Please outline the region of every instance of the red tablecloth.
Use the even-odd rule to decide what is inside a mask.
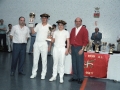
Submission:
[[[96,77],[101,78],[105,78],[107,75],[107,71],[109,56],[109,54],[105,54],[93,53],[87,53],[89,52],[86,53],[85,51],[84,56],[84,76]]]

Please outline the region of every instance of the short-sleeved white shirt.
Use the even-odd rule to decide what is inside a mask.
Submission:
[[[49,30],[49,26],[50,28],[51,26],[52,25],[48,24],[44,26],[43,27],[42,23],[41,23],[37,24],[37,25],[34,29],[34,30],[36,33],[36,38],[35,42],[42,42],[46,41],[48,34]]]
[[[57,47],[65,47],[65,42],[68,37],[69,39],[69,35],[70,36],[68,31],[64,30],[60,31],[61,30],[56,30],[54,33],[53,38],[55,38],[55,41],[54,46]]]
[[[13,25],[10,35],[13,36],[13,43],[27,43],[27,38],[30,37],[29,31],[30,32],[29,28],[25,26],[22,28],[21,29],[20,25],[15,25],[14,27]]]

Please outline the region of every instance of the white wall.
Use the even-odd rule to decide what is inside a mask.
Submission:
[[[55,23],[57,20],[62,19],[66,21],[67,23],[67,24],[66,28],[70,31],[73,26],[74,28],[74,21],[76,17],[81,17],[83,20],[83,24],[85,24],[86,25],[89,32],[89,36],[91,36],[92,32],[94,32],[94,28],[96,27],[94,23],[95,23],[96,20],[98,22],[98,26],[103,35],[103,37],[102,41],[105,41],[114,43],[116,42],[116,38],[119,33],[120,25],[120,17],[119,19],[120,13],[120,0],[0,0],[0,18],[4,19],[6,26],[9,22],[10,23],[14,25],[18,23],[18,19],[20,16],[24,16],[26,19],[26,23],[28,24],[29,17],[29,13],[33,11],[36,15],[36,22],[40,22],[40,14],[45,13],[47,13],[51,15],[49,22],[51,24]],[[95,8],[96,7],[100,7],[100,18],[94,18],[93,16]]]

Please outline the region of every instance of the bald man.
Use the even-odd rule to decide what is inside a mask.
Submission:
[[[82,84],[84,77],[84,49],[85,47],[88,43],[88,30],[84,27],[82,25],[82,19],[78,17],[78,18],[75,19],[75,27],[71,30],[70,37],[70,48],[69,52],[71,53],[72,59],[72,65],[73,75],[71,79],[69,80],[70,82],[74,81],[78,81],[79,84]]]
[[[99,32],[99,28],[97,27],[96,26],[95,31],[96,32],[92,33],[91,40],[93,40],[95,44],[92,45],[93,46],[93,50],[95,50],[95,45],[97,43],[101,43],[102,35],[103,34]],[[101,51],[101,46],[99,46],[99,51]]]

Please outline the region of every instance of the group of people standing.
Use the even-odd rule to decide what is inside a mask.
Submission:
[[[12,60],[11,69],[11,76],[14,76],[15,74],[17,63],[18,63],[18,74],[21,75],[25,75],[23,71],[23,67],[25,59],[26,53],[26,46],[27,40],[30,36],[29,31],[30,30],[32,34],[36,34],[35,42],[33,46],[34,51],[33,52],[33,61],[32,74],[30,77],[30,78],[34,78],[37,76],[38,64],[40,54],[41,54],[42,62],[42,66],[41,79],[45,79],[47,70],[47,55],[49,50],[50,52],[50,48],[46,40],[47,38],[51,39],[50,43],[53,44],[54,44],[53,49],[53,72],[52,76],[49,80],[49,81],[53,81],[56,80],[58,69],[59,68],[60,83],[63,83],[64,81],[64,64],[65,56],[69,54],[70,53],[72,57],[72,67],[73,73],[72,78],[68,81],[72,82],[73,81],[77,81],[80,85],[83,81],[84,77],[84,49],[85,47],[88,43],[88,30],[83,26],[82,25],[82,19],[78,17],[75,20],[75,27],[72,29],[70,35],[69,32],[65,30],[66,21],[62,20],[58,20],[56,23],[58,24],[58,29],[54,31],[53,36],[48,37],[49,27],[53,27],[48,23],[48,18],[51,16],[47,14],[41,14],[40,16],[42,22],[37,24],[35,27],[30,27],[29,29],[26,25],[25,27],[25,19],[24,17],[20,17],[19,20],[19,24],[12,27],[12,29],[10,35],[11,40],[12,38],[13,44]],[[66,45],[66,49],[65,47]],[[19,61],[19,63],[17,62]]]
[[[82,19],[78,17],[75,19],[74,24],[75,22],[75,27],[72,28],[70,33],[66,30],[65,29],[66,21],[62,20],[59,20],[55,22],[58,24],[58,29],[56,30],[54,30],[54,32],[52,36],[48,37],[49,27],[52,27],[48,22],[50,15],[44,13],[40,15],[41,19],[41,23],[37,23],[34,27],[27,28],[29,27],[25,26],[25,18],[21,16],[19,19],[19,24],[16,25],[12,27],[12,25],[10,24],[8,25],[9,29],[7,33],[8,37],[10,34],[10,42],[12,39],[13,45],[12,59],[11,68],[11,76],[14,76],[15,74],[16,68],[18,63],[18,74],[21,75],[25,75],[23,71],[23,69],[26,53],[26,47],[27,41],[30,36],[30,30],[31,32],[31,36],[33,39],[34,40],[30,43],[34,46],[33,47],[31,46],[29,53],[33,52],[33,61],[32,74],[30,77],[30,78],[34,78],[37,76],[38,64],[40,54],[41,54],[42,60],[42,66],[41,79],[45,79],[47,70],[47,55],[48,53],[51,49],[51,45],[54,44],[53,47],[53,71],[52,76],[49,80],[49,81],[53,81],[56,80],[58,69],[59,68],[60,83],[63,83],[64,81],[64,64],[65,56],[69,54],[71,54],[72,60],[72,73],[73,71],[72,77],[69,81],[71,82],[76,81],[80,84],[83,82],[84,76],[84,50],[85,46],[89,43],[88,31],[85,26],[82,25]],[[4,40],[6,32],[6,28],[4,24],[3,26],[3,20],[0,20],[0,39],[3,39],[3,44],[4,48],[6,46],[5,42],[7,41],[5,40]],[[95,33],[92,34],[91,39],[95,41],[100,41],[101,43],[102,35],[99,31],[99,28],[95,28]],[[48,44],[46,40],[48,38],[52,40]],[[33,50],[34,48],[34,52]]]

